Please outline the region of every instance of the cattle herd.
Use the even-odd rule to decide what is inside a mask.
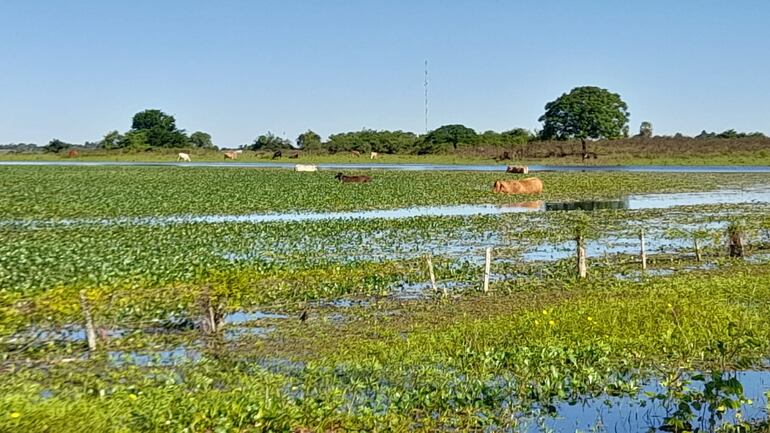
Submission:
[[[537,176],[520,180],[499,180],[494,183],[493,188],[493,192],[497,193],[514,194],[540,194],[543,190],[543,183]],[[368,183],[372,181],[372,176],[358,175],[351,176],[338,172],[334,178],[343,183]],[[303,164],[297,164],[293,167],[295,172],[314,172],[318,171],[317,165]],[[528,174],[529,170],[527,166],[507,166],[506,173],[524,174]],[[228,151],[223,154],[225,160],[236,160],[243,150],[236,151]],[[177,161],[191,162],[190,155],[186,153],[178,153]],[[273,159],[283,156],[280,150],[273,153]],[[376,152],[371,152],[370,158],[373,159],[379,156]],[[295,152],[288,158],[298,158],[299,153]],[[359,151],[352,151],[353,155],[360,156]],[[77,156],[77,153],[70,152],[69,157]]]

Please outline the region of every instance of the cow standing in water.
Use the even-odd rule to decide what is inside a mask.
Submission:
[[[528,174],[529,172],[528,167],[526,166],[508,166],[506,170],[507,173],[511,173]]]
[[[178,153],[177,163],[178,162],[180,161],[191,162],[191,158],[189,154],[185,153]]]
[[[296,164],[294,167],[294,171],[297,172],[315,172],[317,171],[317,167],[316,165]]]
[[[371,182],[371,177],[362,175],[356,176],[347,176],[340,172],[334,177],[338,180],[343,183],[367,183]]]
[[[497,193],[518,194],[540,194],[543,190],[543,184],[541,180],[533,177],[521,180],[499,180],[495,182],[493,191]]]

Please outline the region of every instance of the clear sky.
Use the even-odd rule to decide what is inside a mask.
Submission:
[[[180,129],[209,131],[218,146],[230,147],[247,143],[268,130],[291,139],[310,128],[323,135],[365,128],[424,132],[423,61],[429,60],[429,128],[459,122],[480,131],[541,127],[537,120],[547,102],[579,85],[596,85],[620,94],[630,107],[632,133],[644,119],[653,122],[655,134],[696,134],[702,130],[770,131],[770,1],[667,0],[636,2],[625,1],[359,0],[194,1],[150,0],[111,1],[99,0],[0,0],[0,142],[47,142],[54,137],[71,142],[95,141],[111,130],[127,131],[133,114],[146,108],[159,108],[175,116]]]

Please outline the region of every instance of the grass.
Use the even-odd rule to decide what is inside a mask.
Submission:
[[[461,164],[506,164],[496,160],[506,150],[515,158],[508,164],[551,165],[724,165],[770,165],[770,139],[752,137],[737,139],[698,139],[657,137],[652,139],[632,139],[590,142],[587,150],[599,154],[598,159],[582,160],[580,143],[559,141],[533,142],[511,149],[492,147],[479,147],[461,150],[452,154],[418,155],[405,154],[383,155],[377,160],[370,160],[365,155],[355,157],[346,152],[330,155],[301,152],[298,159],[287,158],[292,151],[285,152],[286,156],[276,161],[283,162],[314,163],[414,163]],[[93,161],[118,161],[167,162],[176,161],[178,151],[190,152],[194,161],[224,162],[222,152],[196,149],[157,149],[150,151],[124,151],[82,150],[76,160]],[[54,154],[40,152],[28,153],[17,153],[5,152],[0,154],[0,160],[23,160],[54,161],[67,159],[66,153]],[[258,162],[273,161],[269,152],[258,154],[246,151],[239,157],[239,162]]]

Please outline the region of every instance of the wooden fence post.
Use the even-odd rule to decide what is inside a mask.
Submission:
[[[694,240],[695,257],[697,262],[701,262],[702,258],[701,256],[701,252],[699,242],[697,237],[695,237]]]
[[[215,335],[221,330],[224,319],[224,304],[222,303],[212,295],[210,286],[203,286],[201,293],[199,302],[200,306],[201,320],[201,329],[205,335]]]
[[[579,278],[586,278],[587,275],[586,260],[585,242],[581,233],[576,236],[577,256],[577,262],[578,274]]]
[[[491,247],[486,247],[485,265],[484,280],[483,289],[484,293],[489,293],[489,285],[491,265]]]
[[[85,321],[85,325],[86,335],[88,346],[90,351],[96,351],[97,347],[97,337],[95,328],[89,305],[86,296],[85,290],[82,290],[79,292],[81,308]]]
[[[740,228],[732,226],[728,228],[729,250],[729,257],[744,257],[744,247],[742,237],[743,234]]]
[[[641,267],[643,271],[647,269],[647,258],[645,244],[645,238],[644,229],[642,228],[641,227],[639,235],[640,243],[640,251]]]
[[[434,292],[438,292],[433,265],[432,258],[429,254],[426,259],[428,267],[431,284],[432,289]],[[446,296],[448,295],[446,288],[445,288],[443,293],[445,297]]]

